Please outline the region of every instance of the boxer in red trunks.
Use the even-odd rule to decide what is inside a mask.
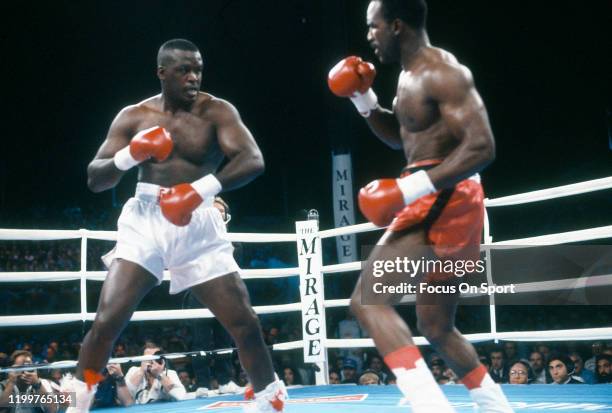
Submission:
[[[359,206],[367,219],[380,226],[389,226],[370,257],[370,261],[388,258],[391,252],[413,260],[421,259],[424,245],[430,246],[439,259],[460,257],[477,259],[484,217],[483,194],[477,173],[493,161],[495,154],[494,141],[485,106],[475,87],[471,72],[450,53],[431,45],[425,28],[427,8],[424,0],[371,0],[367,10],[367,40],[381,63],[400,63],[401,69],[392,110],[381,108],[371,87],[375,76],[374,66],[353,55],[343,60],[330,71],[328,83],[333,93],[351,99],[376,136],[391,148],[404,151],[408,166],[399,179],[379,179],[370,183],[359,192]],[[382,305],[363,305],[362,284],[373,275],[364,269],[351,298],[351,309],[371,336],[386,362],[397,377],[398,386],[410,402],[414,412],[450,412],[454,411],[433,379],[412,339],[411,331],[393,307],[395,296],[388,294],[381,298]],[[512,412],[511,408],[500,388],[491,379],[472,346],[454,326],[458,294],[438,294],[434,297],[417,294],[416,310],[419,330],[469,389],[474,402],[485,412]],[[450,274],[441,274],[434,282],[447,279]]]

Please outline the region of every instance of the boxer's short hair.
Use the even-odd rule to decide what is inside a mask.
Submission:
[[[397,18],[403,21],[415,30],[425,29],[427,16],[427,5],[425,0],[374,0],[376,1],[380,1],[382,5],[382,14],[384,19],[388,22],[390,22]]]
[[[169,40],[162,44],[158,52],[157,58],[157,62],[158,66],[162,66],[168,63],[168,61],[171,57],[168,51],[173,50],[179,50],[195,52],[199,52],[198,47],[192,42],[188,40],[178,38]]]

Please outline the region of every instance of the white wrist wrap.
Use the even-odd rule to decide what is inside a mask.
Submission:
[[[350,98],[353,103],[356,107],[360,114],[364,117],[369,117],[372,110],[376,109],[378,105],[377,97],[373,90],[370,88],[363,94],[357,92]]]
[[[222,188],[221,184],[213,174],[209,174],[190,184],[198,194],[204,199],[216,195],[220,192]]]
[[[130,146],[128,145],[122,149],[117,152],[114,156],[113,160],[116,167],[120,170],[125,171],[139,164],[141,162],[136,161],[132,156],[130,152]]]
[[[436,192],[436,190],[428,175],[424,170],[421,170],[402,178],[397,179],[397,183],[403,195],[405,205],[408,205],[415,201],[423,196]]]

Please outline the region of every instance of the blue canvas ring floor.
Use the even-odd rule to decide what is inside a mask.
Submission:
[[[334,413],[341,412],[360,413],[411,412],[410,407],[403,401],[402,396],[396,386],[368,386],[334,385],[332,386],[308,386],[289,389],[290,398],[285,408],[286,413]],[[502,385],[503,390],[517,413],[567,412],[612,412],[612,384],[601,385]],[[158,403],[120,408],[101,409],[96,411],[107,413],[127,412],[132,413],[185,413],[189,412],[214,413],[235,413],[242,412],[243,397],[235,395],[204,398],[179,402]],[[458,413],[475,412],[467,390],[463,385],[447,385],[442,387],[445,394]]]

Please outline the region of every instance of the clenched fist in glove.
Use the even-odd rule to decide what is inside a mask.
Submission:
[[[376,225],[381,227],[389,225],[397,213],[405,207],[421,197],[435,192],[436,190],[426,172],[422,170],[402,178],[396,179],[381,179],[373,181],[360,190],[358,198],[359,207],[361,211],[368,220]]]
[[[351,56],[342,60],[331,69],[328,76],[328,85],[332,92],[338,96],[343,97],[349,97],[363,117],[368,117],[378,104],[377,97],[371,88],[376,72],[374,67],[371,63],[363,61],[360,57],[355,56]]]
[[[173,143],[170,135],[167,130],[160,126],[156,126],[151,128],[140,131],[132,138],[129,145],[117,152],[114,157],[114,162],[116,167],[121,170],[127,170],[152,157],[158,161],[163,161],[168,158],[173,148]]]
[[[186,183],[179,184],[172,187],[160,190],[159,202],[162,213],[167,220],[178,226],[184,226],[189,224],[193,211],[203,202],[205,198],[213,196],[220,192],[222,188],[220,183],[214,175],[210,174],[190,184]]]

